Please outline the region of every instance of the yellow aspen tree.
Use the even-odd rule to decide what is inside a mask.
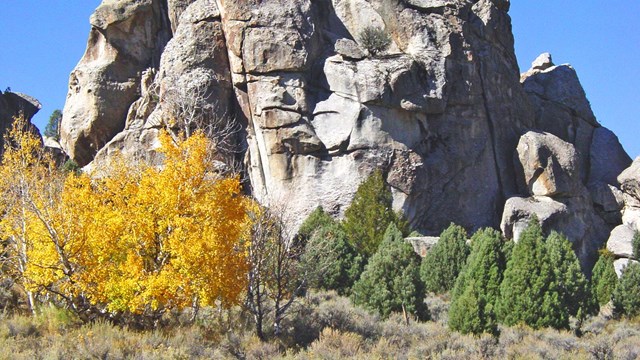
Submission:
[[[39,285],[28,276],[31,265],[44,266],[50,265],[41,263],[42,257],[34,256],[41,242],[49,240],[53,243],[53,251],[45,257],[55,258],[57,266],[50,269],[60,276],[66,276],[72,272],[63,241],[59,235],[54,219],[58,213],[56,209],[64,178],[56,169],[56,165],[51,155],[44,151],[40,137],[30,130],[30,124],[21,116],[14,119],[13,125],[6,135],[2,161],[0,165],[0,211],[2,215],[0,222],[0,237],[6,241],[3,269],[5,274],[12,277],[15,282],[25,290],[30,311],[35,312],[34,293]]]
[[[79,221],[85,230],[87,246],[81,260],[85,265],[77,275],[76,286],[92,303],[105,304],[108,311],[140,314],[158,314],[167,309],[219,304],[226,306],[236,304],[246,285],[247,261],[247,239],[250,226],[247,210],[253,203],[242,195],[239,179],[222,177],[215,174],[208,158],[208,140],[199,132],[187,139],[174,142],[168,134],[162,133],[160,139],[165,160],[162,167],[140,165],[129,166],[121,159],[116,159],[105,176],[97,180],[90,180],[89,175],[80,175],[65,191],[78,211],[89,209],[93,212],[80,217]]]
[[[37,136],[23,131],[25,124],[18,121],[9,134],[4,158],[0,168],[0,188],[2,192],[0,230],[3,239],[8,239],[4,266],[26,290],[32,310],[35,305],[34,294],[45,292],[63,301],[86,320],[100,313],[127,313],[157,316],[167,310],[208,305],[230,306],[237,303],[246,286],[247,254],[250,225],[248,209],[255,206],[250,199],[242,195],[239,179],[220,176],[214,172],[210,159],[208,140],[198,132],[187,139],[175,141],[166,133],[159,135],[165,160],[163,166],[155,167],[143,164],[128,165],[122,158],[116,157],[110,167],[98,177],[83,173],[66,175],[56,170],[53,160],[44,152]]]

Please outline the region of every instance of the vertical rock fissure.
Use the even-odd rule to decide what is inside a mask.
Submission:
[[[482,61],[478,61],[478,77],[479,77],[482,90],[482,102],[486,115],[489,132],[489,136],[491,143],[490,145],[493,153],[493,161],[498,182],[500,186],[500,190],[496,195],[493,206],[494,212],[494,219],[499,219],[501,211],[498,204],[504,204],[505,198],[505,185],[500,172],[500,167],[498,161],[499,158],[496,143],[496,139],[495,128],[488,103],[487,92],[485,85],[484,72],[484,67]]]

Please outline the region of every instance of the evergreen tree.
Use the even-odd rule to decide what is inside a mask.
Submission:
[[[353,284],[358,278],[362,272],[364,266],[362,258],[348,242],[344,231],[339,224],[335,223],[331,224],[326,224],[315,231],[308,242],[304,253],[301,260],[304,270],[308,273],[309,286],[329,290],[335,290],[342,295],[348,294]]]
[[[323,210],[322,206],[318,206],[305,220],[302,224],[298,230],[297,238],[303,243],[305,243],[312,237],[315,232],[324,227],[332,226],[338,223],[328,214]]]
[[[469,247],[466,242],[468,237],[465,229],[452,223],[448,228],[441,233],[440,238],[436,245],[428,252],[421,265],[421,277],[425,284],[426,291],[438,294],[444,293],[452,289],[459,274],[466,261],[470,251]]]
[[[360,278],[354,285],[352,291],[352,298],[355,304],[360,305],[370,310],[380,313],[383,317],[387,317],[393,312],[402,312],[415,315],[420,319],[425,320],[429,317],[427,306],[424,302],[425,294],[424,287],[419,275],[420,258],[414,251],[411,245],[405,242],[402,234],[396,225],[391,223],[384,234],[384,239],[378,250],[371,258]]]
[[[498,331],[495,306],[499,296],[500,285],[507,262],[503,237],[498,231],[491,229],[484,229],[476,232],[471,238],[472,250],[467,262],[456,282],[453,290],[448,322],[451,329],[464,333],[480,334],[484,332],[497,335]]]
[[[640,260],[640,232],[636,231],[635,230],[634,236],[632,240],[632,252],[633,256],[636,260]]]
[[[640,264],[630,262],[624,270],[614,291],[612,297],[614,307],[614,311],[617,315],[621,315],[630,318],[640,316]]]
[[[346,210],[343,225],[349,241],[359,253],[367,257],[375,253],[389,224],[398,221],[398,216],[392,211],[392,194],[386,185],[381,172],[377,169],[371,176],[360,185],[349,208]]]
[[[52,138],[59,142],[60,139],[59,132],[59,128],[62,117],[62,112],[59,110],[55,110],[51,115],[47,124],[44,131],[44,136]]]
[[[592,278],[592,284],[595,298],[600,305],[605,305],[610,301],[614,290],[618,282],[618,278],[614,268],[614,254],[605,249],[600,251],[599,258],[593,269]]]
[[[554,281],[555,285],[552,289],[558,292],[561,303],[560,316],[556,321],[555,327],[565,328],[569,328],[569,316],[576,316],[581,322],[588,315],[595,315],[598,311],[598,305],[592,293],[591,286],[581,269],[579,261],[572,248],[570,241],[564,236],[554,231],[548,237],[546,243],[548,262],[552,269],[554,274]]]
[[[518,242],[515,246],[504,274],[504,279],[500,287],[500,295],[497,305],[498,317],[502,323],[509,326],[521,323],[526,324],[534,328],[547,327],[564,327],[564,318],[561,308],[562,304],[554,278],[553,270],[548,261],[542,231],[537,219],[534,218],[522,233]]]

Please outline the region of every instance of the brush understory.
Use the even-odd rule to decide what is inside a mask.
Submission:
[[[352,305],[348,299],[331,292],[309,294],[298,303],[287,319],[284,333],[277,338],[267,332],[269,340],[263,343],[253,335],[251,319],[239,309],[220,311],[213,309],[201,309],[194,323],[189,321],[190,314],[173,314],[163,319],[163,324],[154,330],[139,330],[115,325],[103,320],[82,324],[66,311],[46,306],[40,309],[37,316],[0,314],[0,358],[5,359],[307,359],[488,359],[633,359],[640,357],[640,320],[614,320],[602,315],[590,318],[581,328],[581,333],[546,329],[534,330],[525,326],[501,327],[500,337],[463,335],[449,330],[446,324],[447,297],[429,297],[427,301],[434,321],[406,323],[401,313],[384,320]]]

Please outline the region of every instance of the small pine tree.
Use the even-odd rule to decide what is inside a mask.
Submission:
[[[349,208],[345,212],[345,216],[343,226],[346,232],[348,240],[358,252],[366,257],[373,255],[376,251],[389,224],[396,222],[399,217],[392,211],[392,194],[386,185],[381,172],[377,169],[371,176],[360,185]]]
[[[616,287],[618,280],[618,278],[614,268],[614,254],[604,248],[600,253],[599,258],[593,269],[592,278],[592,285],[595,297],[599,305],[606,305],[611,299],[613,292]]]
[[[553,289],[557,291],[561,302],[560,318],[556,319],[555,327],[569,329],[569,316],[575,316],[581,322],[589,315],[595,315],[598,311],[598,305],[592,293],[590,284],[581,269],[579,261],[572,248],[570,241],[564,236],[554,231],[548,237],[546,243],[548,262],[552,268],[554,275],[554,281],[556,286]]]
[[[383,241],[378,250],[371,258],[360,278],[354,285],[351,297],[356,305],[360,305],[372,311],[377,312],[386,318],[393,312],[402,312],[406,314],[411,314],[422,320],[428,319],[429,315],[427,306],[424,302],[425,292],[419,273],[420,258],[414,251],[411,245],[405,242],[402,234],[398,229],[396,225],[392,223],[386,230]]]
[[[636,231],[635,230],[634,236],[632,240],[632,252],[633,256],[636,260],[640,260],[640,232]]]
[[[497,335],[498,329],[495,311],[495,306],[498,299],[500,285],[507,262],[503,237],[498,231],[491,229],[484,229],[476,232],[472,237],[472,249],[466,265],[457,280],[453,289],[448,322],[451,329],[465,334],[470,333],[476,334],[485,333]]]
[[[59,110],[54,110],[49,119],[44,131],[44,135],[48,137],[52,138],[59,142],[60,139],[59,132],[59,128],[62,117],[62,112]]]
[[[465,229],[452,223],[450,226],[441,233],[440,238],[436,245],[428,252],[421,265],[421,277],[426,287],[426,291],[441,294],[446,292],[452,289],[459,274],[466,261],[470,251],[469,247],[466,242],[468,237]]]
[[[514,246],[512,254],[504,274],[504,279],[500,287],[500,295],[497,305],[498,317],[503,324],[511,326],[519,323],[523,323],[535,328],[550,326],[557,327],[564,325],[564,318],[561,312],[561,300],[555,288],[555,284],[553,271],[548,261],[542,231],[537,219],[534,218],[520,236],[518,243]]]
[[[335,290],[341,295],[345,295],[349,293],[353,284],[359,277],[363,270],[364,262],[362,258],[348,242],[344,230],[336,223],[324,225],[315,231],[307,243],[305,251],[301,259],[302,266],[307,275],[310,287],[328,290]]]
[[[612,297],[615,314],[628,317],[629,318],[640,316],[640,264],[630,262],[624,270],[614,291]]]

